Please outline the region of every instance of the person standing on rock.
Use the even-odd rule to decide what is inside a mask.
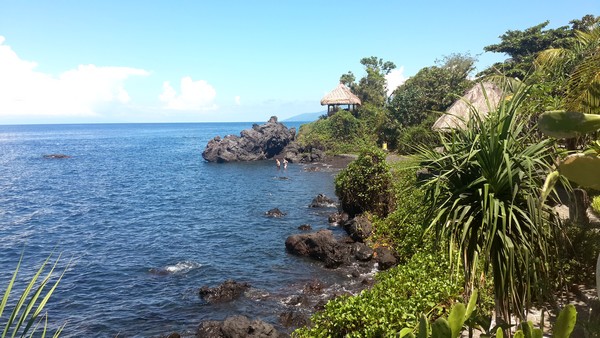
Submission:
[[[280,160],[276,158],[276,163],[277,169],[280,169],[281,165],[281,164]]]

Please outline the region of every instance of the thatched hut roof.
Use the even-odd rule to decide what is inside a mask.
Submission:
[[[482,117],[486,117],[490,110],[495,110],[503,94],[502,90],[493,83],[483,82],[475,85],[462,97],[451,105],[446,112],[446,113],[436,120],[432,127],[433,130],[456,129],[464,129],[473,109]]]
[[[349,88],[342,83],[340,83],[337,87],[323,97],[320,101],[321,105],[361,105],[361,100],[355,95],[351,92]]]

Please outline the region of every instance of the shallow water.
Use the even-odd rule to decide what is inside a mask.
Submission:
[[[221,164],[206,163],[200,155],[206,144],[215,135],[238,134],[243,129],[251,127],[250,123],[216,123],[212,124],[139,124],[0,126],[0,283],[5,284],[24,251],[23,277],[30,276],[34,268],[52,252],[62,253],[61,266],[70,265],[49,307],[50,321],[55,325],[67,322],[63,335],[72,337],[158,336],[172,331],[191,332],[202,319],[222,319],[231,314],[242,314],[276,323],[277,308],[261,294],[283,294],[314,277],[335,280],[341,278],[317,264],[285,253],[284,240],[302,224],[309,223],[315,229],[328,228],[326,213],[334,211],[307,208],[313,197],[320,193],[333,196],[333,172],[306,172],[301,165],[292,164],[285,170],[277,170],[273,161]],[[215,286],[227,279],[249,282],[257,296],[231,303],[214,306],[206,304],[197,296],[197,289],[204,285]],[[263,214],[275,206],[288,214],[282,218],[268,218]],[[64,159],[47,159],[43,155],[57,153],[72,156]]]

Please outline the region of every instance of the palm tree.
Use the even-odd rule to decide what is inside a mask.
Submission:
[[[533,296],[543,294],[542,284],[547,273],[547,261],[552,259],[554,218],[550,208],[542,202],[541,189],[545,174],[550,171],[551,164],[548,155],[550,140],[531,144],[530,131],[527,127],[527,117],[519,113],[519,108],[529,92],[524,85],[509,99],[503,98],[495,112],[492,108],[487,118],[481,118],[473,107],[466,128],[446,133],[441,133],[442,151],[420,149],[421,160],[435,177],[425,184],[427,193],[425,201],[429,205],[430,215],[427,228],[434,232],[439,240],[447,244],[451,253],[460,261],[465,273],[466,290],[472,289],[480,276],[493,278],[497,317],[509,323],[512,314],[523,318]]]
[[[575,36],[570,48],[554,48],[545,50],[539,53],[535,60],[536,67],[539,72],[547,73],[553,76],[566,79],[565,90],[564,109],[568,111],[574,111],[592,114],[600,114],[600,24],[597,23],[587,31],[575,31]]]

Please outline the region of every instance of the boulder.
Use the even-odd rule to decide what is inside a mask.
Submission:
[[[285,216],[287,214],[276,208],[274,208],[266,212],[265,213],[266,216],[269,217],[277,218]]]
[[[287,238],[285,243],[287,251],[296,255],[309,257],[324,262],[326,268],[336,268],[348,261],[348,255],[350,252],[350,246],[337,241],[330,230],[321,230],[314,233],[292,235]]]
[[[315,148],[308,149],[301,146],[296,142],[292,142],[283,149],[280,155],[287,160],[292,163],[303,163],[318,162],[324,160],[326,157],[325,151]]]
[[[209,338],[276,338],[284,336],[273,327],[272,325],[260,320],[251,320],[247,317],[238,315],[227,317],[223,322],[215,321],[206,321],[201,323],[196,333],[196,337]]]
[[[202,155],[206,161],[219,163],[241,161],[250,161],[270,159],[280,154],[286,146],[294,140],[296,132],[295,128],[288,128],[277,121],[277,117],[273,116],[268,122],[262,125],[254,124],[251,129],[247,129],[242,131],[239,136],[229,135],[222,138],[218,136],[209,141]]]
[[[298,311],[291,310],[283,312],[279,316],[279,321],[283,327],[289,328],[290,327],[297,327],[306,326],[311,323],[309,317],[305,314]]]
[[[371,222],[365,215],[361,215],[355,217],[344,224],[343,226],[346,231],[351,238],[355,241],[359,242],[363,242],[371,235],[373,231],[373,227]]]
[[[214,288],[211,288],[207,286],[203,286],[199,291],[199,296],[203,298],[207,302],[213,304],[227,302],[231,301],[241,296],[244,292],[250,288],[250,284],[246,283],[240,283],[233,280],[228,280],[219,286]]]
[[[330,215],[329,214],[328,221],[329,223],[336,226],[342,226],[349,220],[349,216],[347,213],[343,212],[337,212]]]
[[[323,194],[319,194],[314,198],[309,206],[309,207],[314,208],[328,208],[337,207],[336,202],[325,195]]]
[[[388,269],[396,265],[397,265],[398,261],[396,257],[393,252],[388,248],[384,247],[380,247],[375,250],[376,254],[376,257],[378,265],[378,269],[383,271]]]
[[[372,259],[374,255],[374,250],[370,248],[370,247],[363,243],[358,242],[354,244],[353,248],[354,256],[357,260],[362,261],[368,261]]]

